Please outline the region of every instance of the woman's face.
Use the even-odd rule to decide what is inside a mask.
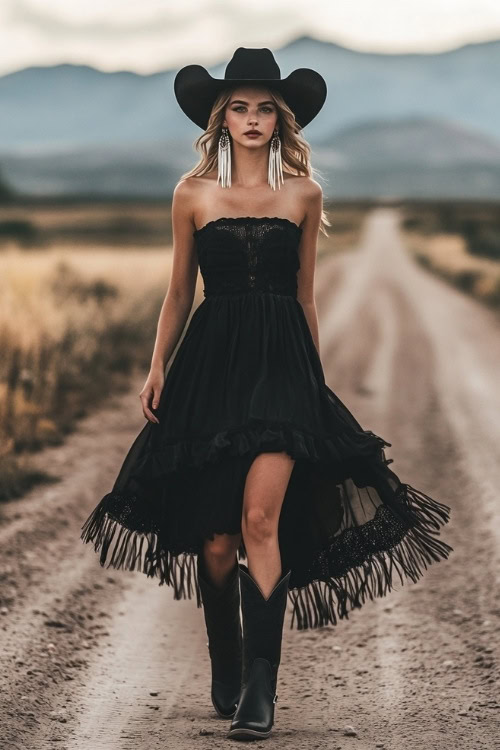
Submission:
[[[272,100],[268,89],[246,86],[234,90],[226,107],[223,125],[227,126],[231,136],[234,141],[248,148],[259,148],[268,143],[272,137],[278,121],[277,107]],[[258,130],[261,135],[253,136],[245,134],[251,130]]]

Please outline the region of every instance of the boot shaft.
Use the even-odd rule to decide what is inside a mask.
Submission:
[[[198,578],[201,594],[204,616],[209,642],[209,648],[211,656],[217,655],[219,661],[230,661],[241,654],[242,640],[242,633],[240,611],[240,597],[238,564],[236,563],[225,584],[222,588],[216,587],[209,578],[203,561],[198,557]]]
[[[281,649],[283,625],[285,616],[289,581],[291,570],[282,575],[267,599],[263,595],[261,590],[257,583],[250,574],[247,566],[239,563],[241,594],[241,604],[243,624],[243,660],[242,685],[246,684],[252,663],[257,658],[264,658],[270,663],[273,679],[273,689],[275,689],[276,678],[281,658]]]
[[[236,563],[222,587],[216,587],[208,576],[203,560],[198,555],[198,578],[208,639],[208,647],[211,663],[212,682],[211,687],[211,697],[214,708],[221,718],[230,718],[234,715],[240,696],[242,661],[242,634],[240,614],[239,570]]]

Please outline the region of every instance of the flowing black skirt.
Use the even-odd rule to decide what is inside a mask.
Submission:
[[[100,564],[119,569],[138,570],[172,587],[175,599],[196,597],[197,605],[202,607],[195,559],[206,539],[213,539],[215,533],[240,533],[245,479],[253,459],[261,452],[286,451],[295,461],[281,509],[278,532],[283,568],[290,569],[289,598],[293,605],[290,626],[305,629],[336,623],[368,598],[384,596],[392,587],[394,579],[417,581],[429,564],[447,557],[453,548],[438,538],[441,526],[449,520],[450,508],[407,484],[391,470],[384,449],[392,444],[362,426],[325,382],[323,370],[301,303],[291,295],[264,293],[216,295],[205,298],[194,313],[168,370],[156,414],[160,424],[147,422],[130,447],[111,491],[102,498],[82,527],[81,538],[100,552]],[[238,553],[239,559],[247,558],[243,538]]]

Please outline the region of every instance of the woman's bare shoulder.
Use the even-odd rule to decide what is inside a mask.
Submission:
[[[294,188],[303,193],[308,197],[314,197],[322,194],[322,187],[314,178],[306,175],[300,175],[288,174],[287,177],[290,181],[290,183]]]
[[[183,200],[188,200],[192,199],[198,201],[208,190],[212,189],[217,179],[217,171],[200,176],[192,176],[179,180],[174,189],[174,194]]]
[[[172,203],[172,211],[175,216],[180,218],[184,217],[195,229],[199,222],[198,215],[204,206],[212,204],[212,192],[217,183],[217,171],[215,171],[215,180],[211,173],[201,176],[191,176],[179,180],[174,189]]]
[[[291,189],[291,194],[293,197],[293,204],[296,206],[298,214],[305,218],[311,210],[317,210],[317,206],[322,206],[323,200],[323,194],[321,186],[314,178],[306,175],[290,175],[288,184]]]

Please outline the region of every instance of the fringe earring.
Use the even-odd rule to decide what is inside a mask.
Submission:
[[[219,139],[218,150],[218,174],[217,185],[221,180],[221,185],[223,188],[231,186],[231,148],[228,128],[223,126],[221,135]]]
[[[278,130],[276,130],[271,140],[269,153],[268,174],[268,182],[274,191],[276,188],[276,182],[280,190],[280,180],[283,185],[284,183],[281,153],[281,141],[278,134]]]

